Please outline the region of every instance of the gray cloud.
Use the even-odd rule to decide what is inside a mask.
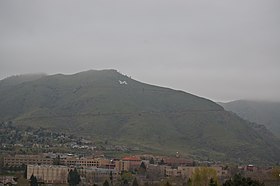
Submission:
[[[280,4],[278,0],[219,1],[195,0],[190,1],[176,0],[121,0],[115,1],[111,0],[77,1],[71,0],[49,1],[40,1],[32,0],[20,1],[0,1],[0,78],[15,74],[35,72],[58,73],[72,73],[84,70],[95,69],[114,68],[141,81],[182,90],[215,100],[231,100],[244,98],[280,100],[280,56],[279,52],[280,46],[280,17],[279,12]]]

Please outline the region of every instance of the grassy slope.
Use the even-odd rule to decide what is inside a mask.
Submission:
[[[108,139],[116,142],[140,145],[145,148],[172,153],[179,151],[184,154],[188,154],[219,159],[233,158],[254,161],[261,159],[269,161],[275,161],[279,155],[279,145],[275,139],[261,133],[253,128],[250,124],[231,113],[224,111],[222,107],[208,100],[180,91],[143,84],[120,74],[113,70],[105,71],[89,71],[72,75],[58,75],[48,76],[32,81],[22,83],[7,89],[0,89],[0,117],[4,120],[12,119],[21,125],[31,125],[66,130],[83,135],[90,135],[99,139]],[[118,80],[127,81],[128,85],[121,85]],[[268,147],[267,143],[271,143]]]
[[[240,101],[235,101],[227,103],[221,103],[221,104],[225,109],[233,112],[237,114],[241,117],[252,122],[258,123],[263,125],[267,127],[274,135],[280,138],[280,103],[278,102],[272,102],[256,101],[238,100]]]

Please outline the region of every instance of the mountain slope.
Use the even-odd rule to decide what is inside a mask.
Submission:
[[[94,71],[93,70],[70,75],[57,75],[47,76],[31,81],[15,85],[8,89],[0,87],[0,119],[5,120],[12,120],[19,125],[30,125],[50,128],[77,133],[81,135],[89,135],[98,139],[107,139],[113,142],[132,144],[147,149],[170,153],[179,151],[183,154],[199,156],[204,158],[240,160],[250,162],[276,162],[280,154],[279,142],[265,129],[241,119],[235,115],[226,111],[219,105],[209,100],[180,91],[149,85],[136,81],[113,70]]]
[[[25,74],[21,75],[18,75],[9,77],[4,79],[0,81],[0,88],[5,88],[14,86],[25,82],[32,81],[39,79],[42,77],[47,76],[44,74]]]
[[[225,109],[233,112],[237,114],[241,117],[252,122],[253,122],[264,125],[265,126],[276,136],[280,138],[280,102],[272,102],[258,101],[238,100],[239,101],[235,101],[226,103],[220,103]]]

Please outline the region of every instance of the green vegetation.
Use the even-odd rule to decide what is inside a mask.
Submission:
[[[276,137],[280,138],[280,124],[279,126],[280,120],[280,102],[272,102],[258,101],[238,100],[239,101],[235,101],[226,103],[218,103],[221,105],[227,110],[231,111],[235,113],[241,117],[252,122],[257,123],[263,125],[273,133]]]
[[[68,180],[67,178],[69,185],[70,186],[75,186],[79,184],[81,180],[80,176],[76,168],[74,170],[70,170],[68,174]]]
[[[225,186],[264,186],[264,184],[259,182],[260,181],[252,180],[251,178],[247,178],[243,177],[239,174],[236,174],[233,178],[233,179],[227,181],[222,185]]]
[[[138,170],[138,174],[143,175],[145,175],[147,170],[145,169],[147,169],[145,164],[146,163],[142,162]]]
[[[195,169],[195,170],[190,180],[191,184],[191,186],[203,186],[214,185],[218,185],[218,180],[217,173],[215,169],[206,167],[201,167],[203,168],[199,168]]]
[[[139,185],[136,178],[134,178],[132,185],[133,186],[138,186]]]
[[[211,177],[209,184],[209,186],[218,186],[217,180],[216,182],[213,178],[212,179]]]
[[[61,162],[60,155],[57,156],[57,157],[53,159],[53,165],[62,165]]]
[[[127,171],[121,173],[121,182],[124,183],[131,182],[133,180],[133,176],[131,172],[125,172]]]
[[[30,186],[30,185],[29,181],[22,176],[21,175],[17,181],[18,185],[23,186]]]
[[[108,181],[106,179],[103,184],[103,186],[109,186],[110,185]]]
[[[277,167],[273,167],[271,174],[273,175],[271,175],[273,179],[278,180],[280,183],[280,167],[279,166]]]
[[[32,174],[30,178],[30,186],[38,186],[38,184],[36,176],[35,176]]]
[[[149,85],[136,81],[113,70],[106,70],[102,71],[89,71],[71,75],[60,75],[44,76],[40,78],[10,85],[1,86],[4,82],[0,81],[0,118],[4,121],[11,121],[19,126],[30,126],[47,128],[69,133],[74,133],[81,136],[91,136],[95,139],[112,143],[129,145],[139,147],[144,151],[174,154],[178,151],[184,156],[188,156],[198,159],[226,160],[253,163],[266,162],[273,163],[279,159],[280,153],[279,141],[266,133],[266,129],[254,127],[248,122],[225,110],[220,106],[209,100],[180,91]],[[128,84],[122,84],[118,81],[124,81]]]

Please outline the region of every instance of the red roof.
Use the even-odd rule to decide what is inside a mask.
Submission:
[[[124,161],[140,161],[142,160],[138,157],[132,156],[128,156],[130,157],[125,157],[121,159]]]

